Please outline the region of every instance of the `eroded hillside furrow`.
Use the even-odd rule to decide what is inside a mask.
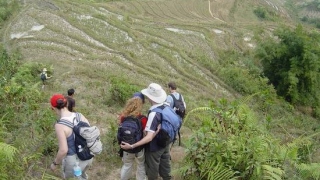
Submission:
[[[140,54],[139,56],[143,58],[144,57],[148,57],[147,53],[146,55],[141,54],[143,55]],[[151,67],[150,71],[151,69],[151,72],[154,71]],[[138,45],[138,43],[135,43],[136,47]],[[174,69],[175,67],[171,68],[168,69]],[[150,67],[152,66],[148,66],[146,68]],[[189,80],[192,78],[188,78]],[[124,25],[123,22],[122,25]],[[118,50],[120,51],[119,48]],[[140,52],[142,51],[137,51]],[[121,29],[120,31],[122,31]],[[129,45],[128,47],[130,47]],[[138,49],[140,49],[139,47]],[[159,62],[158,60],[157,62]],[[140,65],[142,65],[141,63]],[[207,89],[206,87],[205,89]],[[137,49],[138,48],[136,48],[136,49]],[[136,54],[136,53],[135,52],[135,54]],[[149,61],[150,61],[150,60],[149,59]],[[204,82],[204,84],[205,84],[205,83]]]
[[[72,60],[69,62],[88,61],[90,66],[101,65],[105,71],[110,72],[107,65],[111,63],[122,68],[123,74],[132,74],[128,77],[133,80],[131,75],[136,74],[141,78],[147,76],[143,81],[147,82],[153,79],[161,82],[165,82],[174,77],[179,82],[183,82],[188,83],[179,87],[184,90],[201,88],[206,95],[218,91],[225,96],[232,95],[223,87],[226,87],[215,75],[204,67],[202,62],[189,55],[205,53],[206,57],[214,61],[215,55],[212,47],[214,44],[209,38],[213,38],[209,34],[211,27],[207,27],[204,34],[202,29],[197,29],[198,20],[205,21],[207,24],[211,18],[208,13],[208,6],[207,2],[196,3],[195,1],[189,1],[193,6],[188,6],[188,2],[175,3],[169,1],[165,3],[146,1],[136,1],[121,5],[118,8],[130,9],[129,12],[138,10],[137,14],[146,12],[154,18],[162,20],[164,22],[153,22],[141,20],[136,21],[131,17],[114,10],[108,6],[101,7],[97,6],[90,6],[72,2],[65,3],[59,0],[55,6],[60,10],[48,11],[44,11],[38,8],[29,8],[29,16],[21,17],[19,23],[26,22],[33,24],[44,25],[44,28],[34,33],[34,37],[17,41],[18,47],[23,48],[25,53],[24,56],[33,56],[26,59],[42,59],[44,58],[55,59],[54,53],[61,54],[57,57],[67,60]],[[173,22],[181,24],[188,22],[184,28],[177,27],[169,24],[168,22]],[[188,84],[197,84],[197,88],[190,88]],[[41,54],[36,54],[37,48],[43,49]],[[134,8],[134,10],[127,7],[128,4]],[[68,9],[72,12],[66,13]],[[117,6],[114,3],[112,7]],[[205,9],[207,12],[201,12]],[[30,17],[28,21],[26,17]],[[192,27],[192,31],[188,29]]]

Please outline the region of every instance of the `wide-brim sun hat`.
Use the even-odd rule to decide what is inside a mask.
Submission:
[[[45,69],[44,67],[43,71],[47,71],[46,67]]]
[[[157,103],[161,103],[165,102],[166,98],[167,98],[167,94],[166,93],[159,84],[153,83],[151,83],[148,87],[148,88],[142,90],[141,93],[146,96],[154,102]]]

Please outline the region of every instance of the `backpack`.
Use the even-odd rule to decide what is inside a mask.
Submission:
[[[40,78],[42,81],[46,80],[46,76],[45,73],[41,73]]]
[[[150,111],[153,112],[157,112],[161,114],[161,128],[157,135],[156,134],[157,144],[161,147],[166,147],[168,144],[173,143],[176,139],[176,135],[179,134],[179,133],[182,123],[181,117],[178,115],[176,113],[170,106],[162,105]]]
[[[118,142],[119,144],[123,141],[128,143],[132,145],[133,144],[139,141],[143,138],[143,132],[141,120],[143,116],[140,117],[140,118],[132,116],[128,116],[124,118],[118,129],[117,136]],[[131,153],[136,153],[140,152],[143,148],[143,146],[142,146],[135,147],[137,148],[126,150],[122,150]]]
[[[81,121],[80,114],[76,112],[76,117],[74,118],[73,123],[70,122],[66,120],[61,119],[57,121],[58,124],[62,124],[67,126],[73,129],[73,132],[75,141],[75,145],[76,153],[79,159],[82,160],[88,160],[95,156],[96,155],[101,153],[102,151],[102,143],[100,140],[100,130],[95,126],[89,126],[89,124],[85,122]]]
[[[184,118],[186,113],[185,112],[185,108],[184,103],[183,103],[181,94],[179,94],[179,99],[175,99],[177,98],[172,94],[169,95],[173,98],[174,103],[174,107],[176,112],[182,119]]]

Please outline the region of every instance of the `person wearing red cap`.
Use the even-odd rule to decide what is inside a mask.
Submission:
[[[55,128],[56,135],[58,139],[59,144],[59,148],[57,154],[50,167],[51,170],[55,171],[57,166],[61,164],[62,174],[63,178],[65,179],[74,177],[73,168],[77,161],[82,170],[81,179],[88,179],[86,171],[92,163],[93,158],[89,160],[83,161],[79,159],[76,154],[76,150],[74,140],[73,130],[69,127],[65,125],[56,123]],[[69,111],[67,107],[68,102],[65,96],[61,94],[55,94],[50,98],[51,106],[52,110],[54,110],[58,118],[69,121],[73,124],[76,117],[76,113]],[[81,120],[89,124],[88,120],[80,113]]]

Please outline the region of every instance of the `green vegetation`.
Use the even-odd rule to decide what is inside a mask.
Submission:
[[[254,12],[257,16],[258,17],[262,19],[265,19],[266,18],[266,14],[267,14],[266,10],[261,7],[259,7],[255,9]]]
[[[131,98],[133,93],[140,91],[140,90],[137,86],[133,85],[129,85],[131,84],[124,79],[126,78],[120,77],[111,77],[110,83],[111,81],[111,87],[109,91],[110,93],[110,99],[109,104],[111,105],[115,105],[117,104],[121,106],[122,107],[124,106],[127,100],[127,99]]]
[[[232,102],[221,100],[219,104],[213,104],[209,107],[201,107],[191,110],[184,122],[193,127],[197,127],[187,145],[187,155],[183,164],[180,169],[184,179],[197,179],[198,176],[202,179],[253,179],[271,179],[275,180],[288,179],[293,179],[299,177],[303,179],[308,178],[318,179],[320,177],[318,173],[313,173],[313,169],[320,166],[320,164],[310,164],[310,160],[308,157],[312,154],[311,150],[314,142],[313,137],[320,133],[315,133],[309,136],[302,136],[284,144],[276,137],[270,134],[267,130],[267,126],[259,123],[256,119],[259,119],[253,111],[245,103],[252,97],[246,99]],[[196,124],[193,119],[198,119]],[[301,174],[300,171],[306,171]]]
[[[262,61],[263,71],[265,75],[275,87],[277,94],[283,97],[288,101],[295,104],[305,105],[318,108],[319,104],[319,91],[320,85],[319,78],[320,76],[319,71],[320,67],[318,62],[320,57],[319,44],[317,43],[320,39],[320,35],[316,33],[308,33],[303,30],[302,26],[299,26],[293,31],[288,28],[283,28],[276,31],[275,34],[279,39],[270,39],[265,41],[258,50],[257,55]]]
[[[50,131],[52,123],[49,121],[38,121],[41,123],[33,123],[34,119],[48,119],[52,118],[44,113],[36,116],[31,112],[40,108],[39,103],[44,100],[39,97],[40,92],[35,88],[35,75],[31,72],[35,72],[36,66],[30,66],[26,64],[22,65],[18,65],[19,56],[14,56],[8,55],[6,51],[2,47],[1,52],[1,66],[0,76],[2,77],[0,87],[0,97],[1,103],[0,107],[1,111],[1,127],[0,132],[2,141],[9,144],[7,145],[2,142],[1,147],[5,150],[0,152],[1,162],[0,171],[1,177],[13,177],[22,178],[27,172],[27,167],[39,161],[41,157],[41,152],[47,150],[54,151],[50,147],[52,144],[45,143],[50,141]],[[28,141],[24,140],[28,137]],[[46,136],[46,141],[43,140]],[[31,137],[37,137],[35,139]]]
[[[299,17],[302,22],[310,24],[314,26],[319,29],[320,27],[320,18],[318,14],[319,14],[320,10],[320,4],[319,0],[311,0],[313,1],[308,1],[299,3],[298,9],[299,8],[301,12],[300,14],[299,12]]]
[[[0,27],[8,18],[9,20],[9,18],[12,14],[13,13],[18,10],[19,7],[18,0],[0,0]]]
[[[68,88],[76,88],[76,110],[84,114],[91,122],[101,128],[104,149],[101,155],[94,160],[94,167],[89,171],[91,179],[118,179],[121,160],[118,156],[118,145],[115,140],[117,125],[117,116],[126,100],[135,92],[144,88],[151,82],[157,82],[165,87],[167,82],[172,80],[176,81],[187,102],[189,112],[182,128],[182,141],[186,146],[173,148],[183,160],[179,161],[173,159],[173,173],[176,179],[212,179],[216,180],[233,179],[319,179],[319,129],[318,120],[309,115],[313,113],[318,118],[320,113],[317,95],[319,70],[318,63],[318,34],[309,32],[309,28],[295,27],[293,20],[279,9],[284,8],[274,2],[267,4],[253,0],[237,1],[210,1],[211,7],[208,0],[174,0],[162,1],[118,0],[93,0],[71,1],[55,0],[50,2],[44,1],[31,1],[11,20],[7,15],[3,28],[3,44],[0,60],[0,150],[0,179],[59,179],[59,173],[51,172],[48,168],[57,151],[57,143],[53,128],[56,116],[51,112],[48,100],[53,93],[65,93]],[[48,85],[42,91],[39,75],[44,66],[54,78],[48,80]],[[287,25],[282,28],[277,28],[280,23]],[[22,35],[12,39],[10,35]],[[145,113],[150,106],[146,102]]]

